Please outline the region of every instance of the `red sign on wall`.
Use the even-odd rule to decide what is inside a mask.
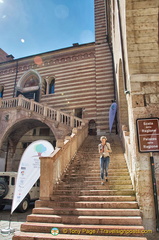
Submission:
[[[148,118],[144,119],[137,119],[137,129],[138,137],[139,151],[142,152],[158,152],[159,150],[159,119],[157,118]]]

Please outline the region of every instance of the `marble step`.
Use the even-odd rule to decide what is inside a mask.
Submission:
[[[50,223],[30,222],[26,222],[21,225],[21,230],[22,232],[27,234],[22,235],[24,236],[28,236],[26,235],[32,234],[32,236],[35,236],[40,233],[45,233],[50,235],[51,229],[54,227],[58,228],[60,234],[57,236],[62,236],[65,232],[65,237],[71,237],[66,239],[72,239],[72,237],[77,236],[73,234],[78,234],[78,237],[89,237],[94,236],[94,239],[100,239],[100,236],[105,238],[109,236],[114,237],[119,237],[115,239],[117,239],[122,236],[126,240],[135,236],[135,238],[133,239],[140,240],[146,240],[146,238],[142,237],[143,235],[142,231],[144,230],[143,226],[136,226],[126,225],[122,226],[118,225],[90,225],[82,225],[84,224],[78,225],[65,224],[55,223],[57,224]],[[20,240],[17,237],[16,240]],[[54,239],[56,239],[55,237],[54,235]],[[89,239],[91,238],[87,238],[85,239]],[[18,237],[20,233],[19,232]],[[13,240],[15,240],[14,237]],[[129,234],[130,236],[127,235]],[[31,239],[32,240],[35,238]]]
[[[115,209],[113,208],[120,209],[134,209],[138,208],[138,203],[135,201],[128,201],[122,202],[124,201],[116,201],[112,202],[106,201],[108,202],[103,201],[97,202],[99,201],[79,201],[75,202],[67,201],[61,201],[53,202],[55,201],[50,201],[49,206],[52,207],[58,206],[62,207],[81,208],[104,208]]]
[[[58,240],[68,240],[66,239],[73,240],[107,240],[141,240],[147,240],[147,238],[143,237],[126,237],[126,238],[123,236],[95,236],[89,235],[91,236],[81,235],[75,235],[59,234],[56,236],[51,235],[51,233],[47,234],[41,233],[21,233],[23,232],[19,233],[17,237],[16,238],[16,233],[13,237],[12,240],[53,240],[51,239]]]
[[[102,195],[100,196],[96,195],[92,196],[79,196],[73,195],[75,196],[64,195],[58,196],[60,195],[52,195],[51,198],[51,200],[56,201],[99,201],[97,202],[104,201],[102,202],[107,201],[105,202],[109,201],[111,202],[118,201],[124,201],[122,202],[129,201],[135,201],[136,199],[136,197],[134,196],[102,196]]]
[[[71,224],[90,224],[90,223],[94,225],[105,225],[103,224],[110,225],[141,225],[142,223],[141,217],[139,216],[85,216],[67,215],[55,215],[37,214],[31,214],[27,216],[27,221],[30,222],[56,223]]]
[[[58,208],[40,207],[38,208],[34,208],[32,212],[34,214],[43,214],[50,215],[48,214],[55,215],[70,215],[85,216],[83,215],[91,216],[89,215],[98,216],[135,216],[140,216],[140,210],[138,209],[104,209],[98,208],[100,209],[94,208],[90,209],[86,208],[75,208],[77,209],[71,208],[62,208],[64,207]]]

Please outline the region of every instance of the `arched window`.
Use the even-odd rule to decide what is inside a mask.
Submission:
[[[38,86],[39,84],[39,82],[37,78],[33,76],[32,76],[28,78],[24,84],[23,88],[24,86],[24,88],[29,87]]]
[[[55,79],[52,79],[49,86],[49,94],[53,94],[55,91]]]
[[[22,82],[21,87],[17,92],[17,97],[20,94],[29,99],[35,99],[33,100],[39,102],[39,81],[37,77],[33,75],[31,75]]]
[[[16,96],[19,96],[20,94],[29,99],[33,99],[38,102],[39,102],[40,98],[40,92],[41,82],[41,77],[37,71],[33,70],[28,70],[30,71],[25,72],[21,77],[18,82],[16,88]]]

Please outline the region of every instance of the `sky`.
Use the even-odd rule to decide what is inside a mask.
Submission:
[[[15,59],[36,54],[64,48],[72,46],[73,43],[83,44],[95,41],[94,32],[94,0],[0,0],[0,48],[4,50],[8,55],[12,54]]]

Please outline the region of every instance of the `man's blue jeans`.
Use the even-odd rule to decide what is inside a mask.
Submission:
[[[108,173],[108,168],[110,160],[110,157],[108,156],[106,157],[101,157],[100,160],[100,167],[101,177],[102,181],[104,178],[104,174],[105,172],[105,177],[107,177]]]

